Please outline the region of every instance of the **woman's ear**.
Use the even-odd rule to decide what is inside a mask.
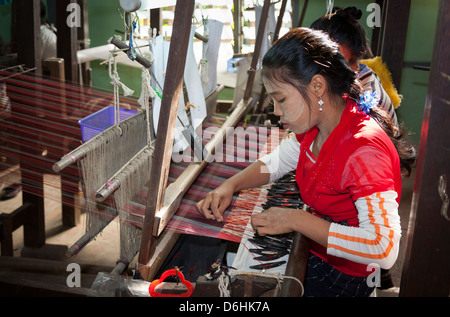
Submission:
[[[316,97],[319,98],[323,96],[326,90],[326,84],[327,84],[325,79],[322,75],[318,74],[317,74],[313,76],[310,83],[310,87]]]

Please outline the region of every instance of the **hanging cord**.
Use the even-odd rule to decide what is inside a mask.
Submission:
[[[272,278],[277,280],[277,289],[280,290],[281,288],[281,281],[284,279],[291,279],[297,282],[301,289],[301,297],[304,293],[304,288],[302,283],[299,279],[292,276],[288,276],[279,274],[267,274],[263,272],[261,273],[238,271],[232,267],[226,267],[219,258],[217,261],[213,263],[205,276],[209,280],[217,280],[219,284],[218,285],[220,297],[231,297],[231,276],[256,276],[263,277]]]
[[[157,97],[156,92],[152,89],[151,84],[151,76],[149,70],[143,66],[142,71],[142,89],[140,98],[138,102],[145,111],[146,112],[147,128],[147,143],[149,147],[151,147],[152,139],[151,129],[150,124],[150,108],[149,103],[151,98]]]
[[[116,126],[120,121],[120,100],[119,87],[123,87],[122,88],[124,92],[124,96],[130,96],[134,94],[134,91],[129,88],[124,84],[120,82],[120,78],[117,71],[117,63],[116,58],[117,54],[114,51],[110,53],[108,61],[108,66],[109,76],[112,81],[111,82],[114,88],[114,116]]]
[[[217,261],[212,264],[210,268],[208,273],[204,276],[209,280],[218,280],[219,284],[218,286],[220,293],[220,297],[231,297],[231,278],[228,274],[228,270],[229,268],[222,264],[222,262],[219,258]]]
[[[326,15],[329,15],[333,13],[334,4],[334,0],[327,0],[327,10]],[[328,17],[331,18],[331,16]]]

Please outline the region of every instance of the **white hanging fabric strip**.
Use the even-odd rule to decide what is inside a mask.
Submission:
[[[184,80],[186,87],[188,98],[188,102],[194,106],[190,107],[191,121],[192,126],[196,129],[202,124],[207,115],[206,110],[206,106],[205,97],[203,93],[201,77],[200,76],[193,48],[194,38],[196,25],[192,25],[191,30],[190,39],[186,59],[186,63],[184,75]]]
[[[222,35],[224,23],[216,20],[208,19],[205,24],[204,27],[206,31],[205,33],[208,38],[208,42],[203,44],[202,72],[201,75],[202,79],[204,96],[208,96],[217,86],[217,72],[218,58]]]
[[[159,92],[158,96],[153,99],[152,110],[153,108],[153,122],[155,134],[157,133],[160,113],[161,105],[161,97],[163,93],[164,87],[165,75],[170,76],[170,74],[166,74],[167,65],[170,46],[170,42],[166,41],[161,34],[154,39],[150,39],[150,48],[153,53],[154,61],[152,68],[155,79],[152,83],[152,87]],[[173,152],[179,152],[185,150],[189,145],[182,134],[184,127],[188,126],[190,123],[186,113],[184,97],[181,93],[178,111],[178,118],[176,124],[176,130],[174,134],[174,143]]]

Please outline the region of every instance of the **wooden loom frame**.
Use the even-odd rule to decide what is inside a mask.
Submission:
[[[166,187],[173,141],[173,136],[168,133],[174,128],[184,72],[185,57],[187,49],[191,19],[195,1],[191,0],[176,3],[174,25],[167,72],[175,75],[166,78],[154,154],[148,196],[142,233],[142,238],[138,261],[138,269],[142,277],[148,281],[152,280],[160,266],[181,234],[162,231],[176,211],[183,196],[195,179],[201,172],[207,164],[207,159],[199,163],[191,163],[175,182]],[[228,119],[210,142],[205,146],[211,156],[215,148],[222,143],[226,135],[227,128],[235,126],[250,109],[252,102],[251,94],[256,71],[249,71],[246,88],[243,99],[239,102]],[[307,239],[298,232],[294,238],[292,252],[285,272],[289,275],[298,277],[303,282],[309,248]],[[263,7],[250,69],[255,70],[259,56],[270,5],[270,0],[265,0]],[[301,288],[289,279],[283,285],[280,296],[301,296]],[[283,18],[284,10],[279,17],[279,21]],[[281,27],[281,23],[277,23],[277,28]]]
[[[183,173],[178,177],[176,181],[166,188],[169,169],[173,138],[168,132],[174,129],[179,98],[181,91],[181,85],[184,74],[185,61],[192,15],[195,1],[190,0],[176,3],[175,11],[174,24],[168,64],[167,72],[174,75],[166,78],[164,86],[165,90],[162,101],[157,136],[148,192],[148,198],[142,232],[142,238],[138,262],[138,268],[144,280],[151,280],[155,275],[160,263],[167,255],[172,247],[180,235],[172,232],[161,232],[177,209],[185,192],[207,164],[207,158],[199,163],[191,163]],[[251,104],[251,89],[254,80],[255,72],[249,72],[247,87],[244,97],[239,103],[223,126],[210,142],[205,146],[210,156],[216,147],[222,143],[226,135],[226,128],[235,126],[248,111]],[[251,67],[256,68],[257,57],[260,53],[263,32],[259,31],[265,29],[266,17],[259,26],[257,42]],[[265,0],[262,16],[267,17],[270,0]]]

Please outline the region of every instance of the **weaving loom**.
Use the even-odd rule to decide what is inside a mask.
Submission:
[[[71,165],[80,159],[71,155],[80,147],[80,132],[77,121],[114,104],[117,108],[118,100],[101,91],[18,74],[8,78],[11,74],[3,73],[12,105],[12,112],[6,116],[3,134],[7,144],[2,146],[9,161],[18,161],[23,182],[23,191],[39,197],[44,197],[43,186],[43,175],[58,172],[61,178],[62,202],[64,206],[75,207],[74,199],[80,192],[80,177],[82,170],[85,174],[83,179],[92,176],[93,171],[86,174],[86,167]],[[224,180],[250,164],[261,151],[257,144],[266,144],[270,133],[267,129],[258,131],[258,138],[249,137],[250,142],[243,148],[249,152],[245,155],[239,152],[243,150],[242,145],[233,146],[234,153],[225,153],[236,158],[248,158],[243,162],[239,161],[205,164],[171,163],[166,184],[168,193],[174,191],[175,195],[169,195],[175,202],[169,201],[169,211],[161,214],[161,209],[152,220],[153,235],[160,237],[165,250],[171,245],[165,243],[163,231],[201,235],[236,242],[241,240],[251,215],[250,210],[242,216],[244,210],[235,205],[235,212],[227,211],[227,220],[222,228],[200,217],[193,205],[209,191],[215,188]],[[131,200],[96,196],[97,202],[91,197],[86,197],[85,207],[92,202],[97,210],[89,215],[102,218],[102,223],[81,239],[68,252],[70,256],[75,254],[107,225],[119,215],[121,226],[121,259],[125,265],[130,261],[137,252],[136,245],[140,239],[140,231],[145,230],[148,218],[149,198],[147,194],[153,190],[143,186]],[[209,143],[203,143],[210,153],[214,153],[226,139],[226,129],[235,126],[247,111],[251,101],[247,96],[252,92],[247,89],[244,98],[228,119],[215,116],[205,124],[206,129],[213,127],[221,127]],[[125,127],[133,127],[129,123],[143,116],[135,98],[121,98],[120,107],[135,110],[139,113],[117,124],[121,136]],[[175,185],[187,171],[194,175],[191,186],[183,184],[179,190]],[[67,161],[62,167],[52,165],[62,157]],[[254,72],[250,72],[247,87],[252,87]],[[144,140],[140,148],[149,143],[148,135],[137,139]],[[121,161],[112,170],[117,171],[125,162]],[[100,138],[109,133],[109,129],[100,134]],[[279,140],[279,135],[275,135],[271,140]],[[278,142],[269,142],[269,145],[276,146]],[[256,68],[256,57],[251,67]],[[266,14],[269,1],[265,1]],[[171,96],[170,89],[174,89],[170,85],[167,89]],[[93,141],[88,141],[84,144],[92,145]],[[150,260],[146,267],[152,267]],[[264,23],[260,23],[260,28],[264,28]],[[165,207],[165,202],[158,202]],[[146,250],[141,246],[141,252]],[[91,229],[88,223],[87,230]],[[182,12],[183,8],[177,9]]]
[[[81,204],[79,195],[81,191],[80,172],[77,166],[73,165],[60,172],[59,177],[61,181],[60,185],[50,181],[44,176],[54,174],[53,165],[62,156],[79,146],[81,138],[81,132],[78,121],[91,114],[113,104],[113,99],[110,93],[96,89],[65,83],[50,79],[5,72],[1,72],[1,76],[6,84],[8,96],[11,102],[11,111],[4,114],[1,130],[2,136],[1,153],[3,158],[1,164],[2,170],[12,170],[12,174],[17,178],[21,179],[24,195],[24,201],[28,200],[28,194],[37,198],[38,205],[32,207],[40,210],[37,222],[41,223],[43,219],[43,197],[62,202],[63,208],[63,214],[67,213],[69,218],[73,208]],[[122,98],[122,108],[136,109],[136,100],[132,98]],[[44,192],[44,185],[55,186],[61,190],[61,197],[55,196],[55,191]],[[41,237],[43,229],[39,228],[39,239],[31,245],[38,247],[45,242],[45,237]],[[64,223],[71,226],[75,223]],[[7,246],[2,243],[2,248]]]
[[[2,120],[2,141],[1,152],[5,159],[1,164],[3,169],[13,168],[16,164],[20,163],[20,169],[15,170],[18,176],[22,174],[25,192],[43,197],[42,180],[44,174],[54,174],[53,165],[63,156],[78,148],[81,137],[81,131],[78,121],[83,118],[112,104],[113,100],[109,93],[90,88],[81,87],[48,79],[24,75],[17,75],[6,80],[8,93],[12,106],[12,111]],[[192,208],[197,199],[213,188],[217,187],[219,183],[249,164],[248,157],[255,157],[258,150],[255,129],[253,136],[248,137],[254,143],[248,146],[253,153],[237,153],[244,148],[233,146],[234,153],[227,153],[232,158],[247,158],[245,162],[227,163],[227,157],[223,157],[224,164],[210,164],[206,167],[205,174],[198,179],[183,201],[180,209],[183,213]],[[57,172],[61,175],[62,203],[67,206],[74,207],[73,196],[78,196],[80,188],[80,174],[79,167],[75,165],[71,165]],[[142,196],[123,208],[128,208],[142,220],[145,207]],[[169,184],[176,180],[189,164],[182,162],[171,165],[169,180]],[[132,98],[122,98],[122,106],[126,106],[132,109],[138,109],[137,99]],[[225,117],[215,116],[208,128],[214,127],[218,129],[225,121]],[[16,74],[1,72],[2,76],[8,77]],[[57,202],[60,197],[44,196]],[[41,99],[36,99],[36,92],[40,92]],[[146,188],[141,188],[142,195]],[[258,141],[265,143],[264,138]],[[193,158],[185,158],[186,161]]]

